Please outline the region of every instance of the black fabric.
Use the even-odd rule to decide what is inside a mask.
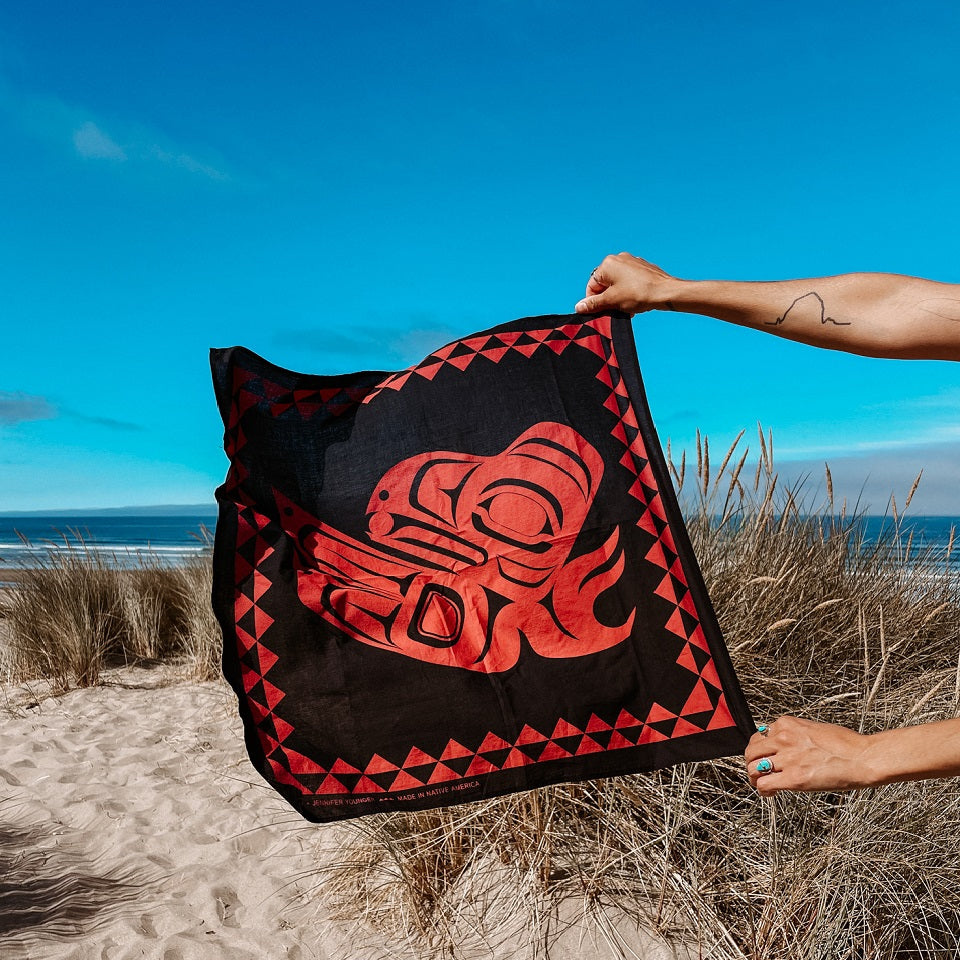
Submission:
[[[214,606],[224,634],[224,671],[237,693],[250,757],[258,770],[305,818],[324,821],[398,809],[417,809],[467,801],[552,783],[641,771],[741,752],[754,729],[693,556],[645,400],[628,318],[571,316],[522,319],[448,344],[409,370],[315,377],[277,368],[244,348],[212,351],[212,368],[231,469],[217,493],[220,508],[214,560]]]

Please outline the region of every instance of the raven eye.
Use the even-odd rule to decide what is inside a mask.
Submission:
[[[553,534],[554,530],[547,511],[539,501],[517,491],[505,491],[497,493],[480,503],[479,507],[486,511],[489,526],[525,540],[531,540],[546,534]]]

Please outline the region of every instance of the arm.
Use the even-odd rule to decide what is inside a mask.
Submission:
[[[606,257],[590,277],[585,298],[575,306],[582,313],[618,309],[630,314],[655,309],[701,314],[817,346],[875,357],[960,360],[960,286],[893,274],[861,273],[811,279],[766,282],[690,281],[675,278],[642,259],[623,253]]]
[[[862,735],[843,727],[786,716],[769,725],[766,735],[758,733],[750,739],[745,755],[748,776],[761,795],[770,796],[782,790],[801,791],[836,791],[891,783],[960,775],[960,718],[890,730],[871,735]],[[757,762],[764,758],[772,762],[773,772],[757,773]]]

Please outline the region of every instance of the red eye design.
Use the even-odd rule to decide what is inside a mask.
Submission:
[[[500,530],[510,536],[523,540],[532,540],[554,533],[554,528],[544,504],[533,496],[513,491],[504,491],[478,504],[485,513],[487,524],[491,530]]]

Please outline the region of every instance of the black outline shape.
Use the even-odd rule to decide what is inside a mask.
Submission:
[[[828,322],[838,326],[853,325],[851,321],[838,321],[832,317],[826,316],[824,302],[820,295],[814,291],[810,292],[801,296],[796,298],[783,314],[774,321],[766,321],[765,325],[781,325],[787,318],[790,312],[800,301],[812,296],[816,298],[820,305],[820,319],[821,325],[826,325]]]
[[[407,637],[424,645],[436,648],[449,648],[456,644],[461,638],[465,622],[465,607],[463,599],[455,589],[441,584],[429,583],[422,590],[407,630]],[[457,612],[457,623],[454,633],[446,636],[425,632],[421,629],[426,611],[434,596],[438,596],[446,599]]]

